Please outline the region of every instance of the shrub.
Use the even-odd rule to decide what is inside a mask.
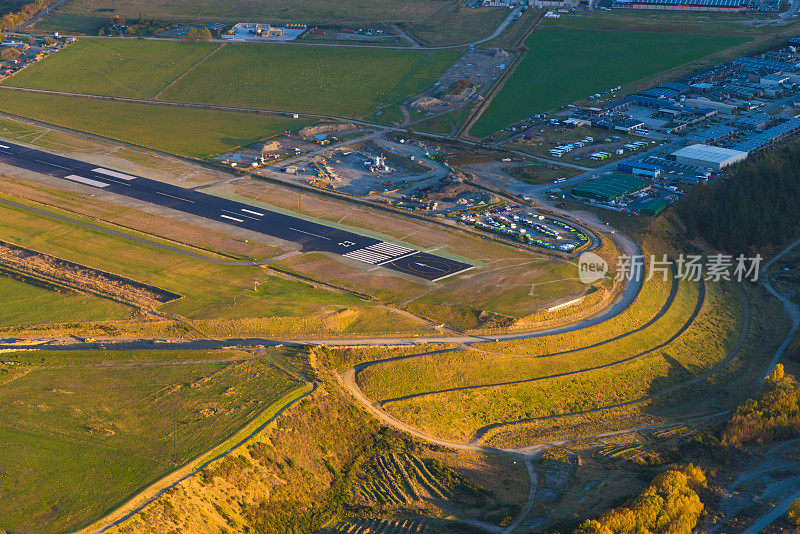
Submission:
[[[796,527],[800,527],[800,497],[792,502],[788,510],[787,514],[787,518],[792,525]]]
[[[575,532],[579,534],[603,534],[637,532],[647,532],[676,534],[692,532],[704,508],[697,491],[706,486],[706,477],[702,470],[690,464],[681,470],[673,469],[656,476],[648,487],[628,504],[608,511],[595,520],[586,520]]]

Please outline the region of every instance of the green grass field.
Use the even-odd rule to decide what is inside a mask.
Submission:
[[[276,349],[257,359],[236,362],[223,360],[253,357],[249,353],[229,351],[159,352],[105,352],[61,353],[45,352],[4,354],[0,372],[0,445],[0,471],[4,472],[0,486],[0,525],[13,532],[63,532],[84,525],[117,506],[145,486],[227,438],[300,383],[276,367],[271,357],[293,349]]]
[[[157,96],[162,100],[357,117],[411,95],[432,84],[461,53],[457,50],[426,52],[397,50],[314,47],[267,46],[255,44],[219,45],[152,41],[83,39],[8,80],[8,85],[21,87],[124,97],[153,98]]]
[[[170,100],[319,113],[352,117],[364,115],[379,106],[387,105],[421,90],[434,82],[460,56],[460,51],[414,52],[407,51],[313,47],[266,47],[259,45],[225,46],[161,95],[164,100]]]
[[[347,307],[357,301],[353,296],[316,289],[303,282],[283,279],[268,275],[259,267],[246,265],[236,266],[217,265],[176,253],[132,242],[121,238],[24,211],[2,206],[0,210],[0,238],[15,243],[23,243],[30,248],[170,290],[184,297],[161,307],[163,311],[182,315],[195,319],[237,319],[245,317],[281,317],[313,314],[332,305]],[[78,250],[70,244],[80,242],[81,246]],[[254,281],[261,285],[254,292]]]
[[[106,21],[113,13],[128,18],[136,18],[141,13],[159,20],[178,20],[194,22],[238,22],[252,19],[256,13],[258,20],[306,23],[317,22],[335,23],[340,22],[362,23],[423,20],[431,16],[441,7],[450,3],[437,0],[407,0],[398,5],[394,0],[346,0],[338,3],[327,0],[311,0],[300,2],[293,0],[252,0],[248,2],[221,3],[210,0],[193,1],[189,0],[165,1],[121,0],[113,2],[113,10],[106,14],[97,9],[108,8],[108,3],[101,0],[77,0],[66,5],[58,12]]]
[[[115,320],[127,318],[131,312],[128,308],[117,303],[92,296],[76,293],[65,293],[6,277],[0,271],[0,302],[4,303],[0,311],[0,326],[7,326],[46,323],[72,323],[103,320]]]
[[[487,136],[509,124],[537,113],[544,112],[608,89],[640,80],[747,41],[747,37],[733,35],[662,33],[573,29],[563,29],[544,26],[534,31],[525,43],[529,51],[510,78],[471,130],[471,134],[478,137]]]
[[[67,33],[96,34],[102,24],[115,14],[128,19],[137,18],[142,14],[164,22],[220,22],[233,23],[255,19],[276,23],[339,24],[358,27],[382,28],[391,23],[401,24],[407,33],[426,44],[444,45],[465,43],[489,35],[508,12],[501,8],[467,8],[461,0],[405,0],[401,3],[391,0],[346,0],[339,2],[328,0],[251,0],[247,2],[223,3],[207,0],[193,1],[187,0],[146,2],[142,0],[125,0],[115,1],[112,8],[105,0],[78,0],[67,3],[35,26],[37,32],[61,31]]]
[[[215,50],[219,45],[171,41],[82,39],[44,61],[39,62],[24,70],[10,80],[10,85],[41,89],[55,89],[59,91],[138,98],[150,98],[204,57]]]
[[[310,121],[252,113],[182,108],[158,105],[112,102],[72,97],[24,93],[0,89],[0,109],[9,113],[59,126],[86,132],[178,155],[202,158],[223,153],[285,131],[307,125]]]

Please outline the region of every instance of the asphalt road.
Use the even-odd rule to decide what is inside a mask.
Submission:
[[[0,140],[0,162],[56,177],[72,183],[125,196],[253,231],[300,244],[303,251],[321,251],[334,253],[365,264],[379,266],[431,281],[437,281],[472,268],[471,265],[359,234],[255,206],[160,182]]]

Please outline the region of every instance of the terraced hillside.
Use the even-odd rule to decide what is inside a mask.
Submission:
[[[730,400],[739,397],[736,387],[757,379],[758,365],[751,367],[753,361],[762,361],[769,351],[760,339],[779,339],[783,321],[760,288],[674,280],[664,281],[654,278],[645,283],[636,301],[627,311],[611,320],[580,331],[580,336],[566,334],[500,342],[480,343],[434,351],[420,350],[395,358],[389,354],[370,360],[364,352],[354,370],[344,375],[346,381],[351,379],[384,413],[428,435],[461,443],[486,444],[502,448],[524,447],[542,439],[571,438],[620,427],[653,424],[664,421],[676,413],[700,416],[730,405]]]

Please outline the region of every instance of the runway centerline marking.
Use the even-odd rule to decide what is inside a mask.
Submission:
[[[418,253],[419,252],[415,250],[407,254],[401,256],[395,257],[378,264],[379,265],[383,265],[387,263],[392,263],[392,262],[412,256]]]
[[[296,231],[305,234],[324,239],[329,240],[332,238],[320,235],[305,231],[297,229],[293,227],[289,227],[288,229]]]
[[[34,161],[50,166],[59,168],[71,171],[75,170],[74,169],[49,162],[42,160],[34,159]]]
[[[167,194],[162,192],[157,191],[154,193],[164,196],[191,203],[195,203],[194,201],[175,196]]]

